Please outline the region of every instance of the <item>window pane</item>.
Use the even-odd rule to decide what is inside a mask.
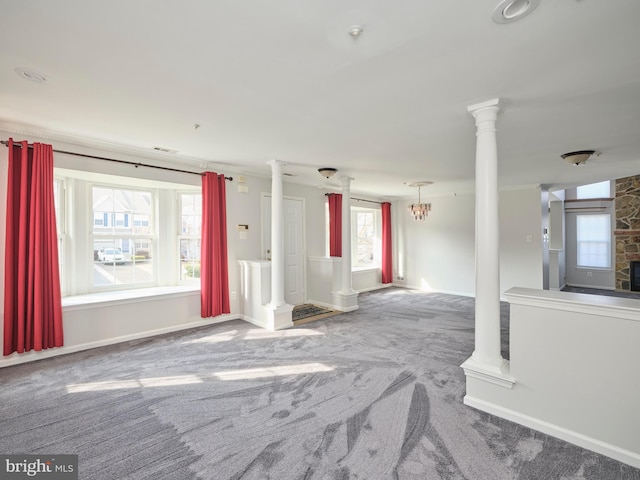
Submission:
[[[200,239],[180,239],[180,280],[185,280],[197,278],[200,278],[200,249],[201,243]]]
[[[62,219],[61,203],[62,187],[62,182],[59,180],[54,180],[53,191],[54,189],[54,206],[56,219],[56,223],[57,235],[63,234],[61,218]]]
[[[152,239],[142,239],[119,238],[95,240],[93,245],[94,249],[93,277],[95,287],[101,287],[117,285],[137,284],[153,282],[152,255]]]
[[[181,235],[200,236],[201,234],[202,210],[202,194],[180,194],[181,206]]]
[[[595,183],[577,187],[576,192],[576,196],[578,199],[601,198],[608,198],[611,196],[611,192],[610,181],[605,181],[603,182]]]
[[[357,253],[356,265],[368,265],[373,263],[374,254],[373,250],[374,246],[374,216],[373,212],[356,212],[356,237]]]
[[[93,233],[98,234],[137,234],[149,234],[151,226],[151,211],[152,207],[151,192],[129,190],[105,187],[93,187]]]
[[[53,187],[55,216],[56,220],[58,255],[58,261],[60,281],[63,292],[64,290],[64,268],[63,268],[65,259],[64,242],[63,238],[65,233],[64,210],[65,206],[63,201],[64,189],[64,182],[60,179],[54,179]]]
[[[577,215],[576,219],[577,223],[577,265],[583,267],[610,268],[611,264],[611,239],[610,214],[591,214],[589,215]]]

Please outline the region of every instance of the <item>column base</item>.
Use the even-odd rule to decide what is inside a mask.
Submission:
[[[290,328],[294,326],[292,319],[292,315],[293,305],[285,304],[275,307],[269,304],[263,306],[266,310],[266,325],[263,327],[273,331]]]
[[[338,291],[340,292],[332,292],[332,296],[333,304],[334,308],[339,311],[346,312],[357,310],[359,307],[357,300],[358,298],[359,292],[355,291],[345,292]]]
[[[478,361],[472,356],[461,365],[467,377],[471,377],[479,380],[497,385],[502,387],[511,389],[516,382],[516,381],[510,374],[510,368],[509,361],[502,359],[502,364],[497,366]]]

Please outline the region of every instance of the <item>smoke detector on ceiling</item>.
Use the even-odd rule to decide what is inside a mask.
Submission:
[[[578,151],[566,153],[561,155],[562,158],[569,163],[575,166],[583,166],[586,162],[595,152],[594,150],[581,150],[583,151]]]
[[[354,25],[349,28],[348,32],[351,37],[355,40],[357,40],[362,34],[364,30],[364,28],[360,25]]]

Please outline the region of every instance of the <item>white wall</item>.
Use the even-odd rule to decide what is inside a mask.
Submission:
[[[520,189],[501,190],[499,194],[500,236],[500,257],[501,293],[515,286],[533,288],[542,288],[543,284],[543,222],[541,208],[541,191],[539,187],[527,187]]]
[[[405,273],[405,285],[414,288],[471,296],[475,294],[475,198],[473,194],[462,194],[454,196],[428,198],[433,210],[424,222],[414,222],[407,211],[408,202],[402,203],[402,207],[396,210],[396,224],[405,229],[399,234],[396,259],[398,263],[394,270]],[[543,257],[541,203],[541,193],[539,187],[522,187],[524,188],[500,191],[499,211],[500,219],[500,257],[501,293],[514,286],[543,288]]]
[[[414,222],[407,209],[409,202],[404,201],[395,224],[403,230],[403,240],[404,252],[401,252],[402,263],[397,265],[405,274],[405,284],[410,287],[430,291],[435,291],[466,295],[473,295],[475,288],[474,195],[459,195],[455,196],[427,198],[432,205],[431,213],[425,221]]]

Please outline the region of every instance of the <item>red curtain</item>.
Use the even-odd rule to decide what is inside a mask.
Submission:
[[[342,194],[328,194],[329,216],[329,237],[330,257],[342,257]]]
[[[203,205],[202,214],[201,255],[201,316],[205,318],[230,312],[228,276],[227,245],[225,177],[212,172],[207,172],[203,175],[202,184],[202,199]]]
[[[4,294],[4,355],[34,350],[38,351],[63,345],[63,328],[58,253],[58,244],[54,203],[53,150],[51,145],[35,143],[30,147],[26,141],[18,142],[9,139],[5,261]]]
[[[393,279],[392,260],[392,248],[391,225],[391,204],[387,202],[381,203],[382,209],[382,284],[392,283]]]

